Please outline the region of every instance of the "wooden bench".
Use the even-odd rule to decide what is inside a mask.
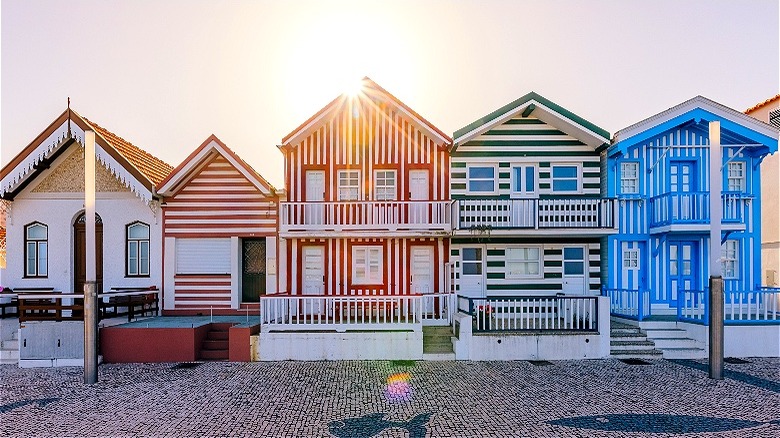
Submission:
[[[150,291],[149,293],[132,295],[127,295],[109,296],[107,301],[100,300],[100,311],[101,319],[111,317],[128,316],[128,321],[132,321],[135,316],[146,316],[147,313],[157,315],[159,314],[159,301],[158,294],[155,287],[150,288],[113,288],[106,295],[113,293],[132,292]]]

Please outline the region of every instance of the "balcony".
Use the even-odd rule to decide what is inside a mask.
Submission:
[[[534,198],[532,199],[462,199],[455,202],[455,211],[457,230],[470,232],[488,230],[493,234],[506,234],[520,229],[533,230],[535,234],[567,234],[596,235],[617,232],[615,217],[616,212],[615,199],[589,198]]]
[[[709,231],[710,215],[710,192],[686,192],[684,193],[666,193],[650,198],[648,202],[650,214],[650,227],[652,232],[679,231]],[[722,220],[723,228],[727,230],[745,230],[744,215],[752,197],[739,193],[724,193],[721,198],[722,206]]]
[[[280,232],[283,237],[295,237],[297,232],[302,236],[324,237],[345,234],[391,234],[395,236],[443,235],[451,233],[451,201],[344,201],[340,202],[280,202]]]

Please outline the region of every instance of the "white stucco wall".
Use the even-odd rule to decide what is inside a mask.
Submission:
[[[30,193],[26,190],[14,199],[10,213],[7,218],[7,265],[3,278],[4,285],[13,288],[52,287],[65,293],[72,292],[74,281],[73,262],[74,222],[83,210],[83,193]],[[103,290],[113,287],[144,287],[153,285],[162,288],[162,254],[161,222],[152,209],[136,196],[128,192],[97,193],[96,210],[103,223]],[[150,276],[141,278],[125,277],[125,225],[135,221],[140,221],[150,225]],[[24,278],[24,226],[35,221],[48,225],[48,276],[44,278]]]
[[[337,360],[422,360],[423,348],[422,331],[379,331],[375,332],[348,332],[344,333],[328,332],[260,332],[257,353],[258,360],[265,361],[297,360],[304,361]]]

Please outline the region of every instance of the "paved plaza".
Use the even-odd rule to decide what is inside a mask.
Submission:
[[[646,365],[631,365],[612,359],[533,364],[527,361],[505,362],[391,362],[387,361],[159,364],[100,365],[97,385],[83,385],[82,368],[20,369],[13,365],[0,365],[0,436],[271,436],[290,437],[433,436],[437,437],[506,436],[717,436],[780,437],[780,359],[747,359],[750,363],[726,365],[724,381],[709,380],[705,361],[653,361]]]

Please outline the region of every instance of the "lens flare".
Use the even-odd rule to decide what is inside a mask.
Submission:
[[[412,399],[413,390],[409,382],[410,380],[410,374],[406,372],[404,373],[399,373],[391,375],[387,379],[387,385],[385,389],[385,396],[390,401],[397,402],[408,401]]]

